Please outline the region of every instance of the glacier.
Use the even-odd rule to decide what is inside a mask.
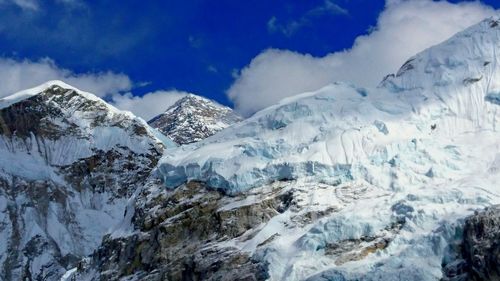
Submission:
[[[498,60],[495,47],[498,43],[498,26],[490,27],[495,19],[489,19],[460,33],[438,46],[426,50],[407,61],[397,74],[384,80],[377,89],[364,89],[344,83],[334,83],[315,92],[307,93],[283,100],[279,104],[263,110],[243,122],[199,143],[169,151],[162,160],[159,170],[169,188],[191,180],[205,181],[211,186],[229,193],[241,191],[278,180],[294,179],[311,176],[320,181],[329,180],[340,181],[352,179],[352,173],[360,173],[368,163],[388,161],[401,151],[392,151],[392,146],[404,147],[423,140],[444,138],[448,139],[470,131],[490,130],[496,132],[498,117],[498,94],[500,87]]]
[[[498,127],[499,115],[500,72],[498,48],[500,44],[500,16],[495,16],[467,29],[438,45],[425,50],[408,60],[397,73],[386,77],[378,87],[367,89],[346,83],[336,82],[316,91],[288,98],[200,142],[167,150],[155,171],[167,188],[172,189],[190,181],[199,181],[232,196],[264,185],[283,183],[310,196],[307,208],[314,209],[325,204],[340,208],[335,214],[303,227],[289,227],[284,223],[292,219],[287,211],[276,216],[248,241],[232,241],[232,245],[267,262],[271,280],[438,280],[442,275],[441,266],[444,260],[450,259],[449,243],[460,238],[461,220],[475,210],[500,203],[500,136]],[[344,241],[357,241],[368,250],[349,257],[325,255],[331,246]],[[385,243],[381,250],[370,252],[366,236]],[[279,234],[266,248],[256,247],[274,235]]]

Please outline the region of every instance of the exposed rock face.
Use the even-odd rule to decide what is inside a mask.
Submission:
[[[155,179],[150,179],[148,188],[139,194],[132,209],[127,209],[127,212],[132,212],[130,223],[134,231],[121,237],[107,236],[98,251],[94,253],[92,263],[87,270],[80,271],[75,277],[85,279],[90,275],[92,280],[115,280],[127,276],[133,280],[264,280],[268,277],[266,273],[266,264],[253,258],[252,256],[238,248],[224,243],[233,240],[247,240],[258,232],[258,227],[277,215],[284,212],[292,205],[293,193],[277,188],[253,194],[257,199],[249,204],[231,204],[245,199],[249,194],[245,194],[235,197],[228,197],[217,191],[209,190],[201,183],[191,182],[172,191],[165,190]]]
[[[147,124],[132,115],[115,109],[93,95],[79,91],[60,82],[50,82],[16,99],[0,101],[0,226],[0,280],[57,280],[79,260],[96,249],[106,231],[122,219],[127,200],[134,192],[138,184],[142,184],[156,164],[163,150],[163,146],[151,133]]]
[[[218,191],[209,189],[203,182],[190,182],[172,190],[165,189],[161,182],[152,175],[143,189],[134,199],[134,204],[127,209],[127,215],[119,231],[106,236],[101,246],[92,256],[91,260],[84,261],[71,277],[79,280],[276,280],[275,276],[269,276],[270,256],[277,254],[277,247],[282,244],[281,238],[293,232],[298,239],[296,247],[310,239],[302,233],[317,233],[311,226],[334,216],[338,211],[358,197],[360,190],[352,186],[353,192],[344,188],[326,185],[314,186],[306,186],[293,182],[279,182],[232,196],[228,196]],[[404,224],[404,215],[395,214],[394,223],[372,235],[368,234],[354,239],[345,239],[327,243],[321,250],[333,264],[342,264],[363,259],[386,248]],[[331,198],[332,194],[345,192],[341,202],[310,203],[322,191],[325,198]]]
[[[225,128],[243,119],[228,107],[223,106],[205,98],[191,94],[181,99],[171,106],[163,113],[155,117],[148,122],[153,127],[159,129],[162,133],[170,138],[175,142],[179,144],[186,144],[196,142],[208,137]]]
[[[461,244],[456,247],[460,251],[457,259],[444,266],[444,276],[443,280],[458,281],[500,280],[500,206],[494,206],[475,214],[466,219],[463,231],[463,240]]]

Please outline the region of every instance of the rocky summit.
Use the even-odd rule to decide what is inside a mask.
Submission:
[[[173,105],[168,108],[165,112],[155,117],[148,122],[150,126],[154,127],[178,144],[186,144],[196,142],[208,137],[242,120],[242,117],[233,112],[231,108],[223,106],[211,100],[191,94],[189,94],[179,100]]]
[[[51,82],[0,100],[0,234],[2,238],[0,256],[2,280],[235,280],[335,280],[442,281],[495,280],[499,278],[500,131],[500,64],[500,17],[495,15],[408,59],[396,73],[387,76],[377,88],[364,88],[338,81],[317,90],[288,98],[243,120],[198,96],[185,97],[148,124],[129,113],[120,111],[94,96],[60,82]],[[159,141],[167,139],[150,124],[181,145],[172,147]]]

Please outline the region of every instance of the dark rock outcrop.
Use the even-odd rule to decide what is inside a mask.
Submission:
[[[208,137],[229,126],[242,120],[242,118],[234,112],[231,108],[223,106],[215,102],[205,98],[191,94],[181,99],[171,106],[163,113],[155,117],[148,122],[151,126],[157,129],[178,144],[186,144],[196,142]]]
[[[293,203],[293,192],[279,189],[268,191],[258,195],[258,199],[248,204],[237,204],[228,208],[228,203],[246,199],[247,195],[243,194],[231,198],[217,191],[208,189],[201,182],[191,182],[171,191],[158,187],[161,183],[154,179],[150,179],[150,189],[146,189],[137,197],[133,210],[126,210],[134,213],[130,222],[134,230],[130,235],[119,237],[106,236],[102,245],[93,255],[92,263],[84,270],[78,271],[77,279],[86,275],[92,275],[92,271],[99,271],[92,277],[102,280],[117,280],[126,276],[132,279],[148,280],[264,280],[268,278],[265,263],[254,258],[240,249],[230,246],[223,246],[225,241],[236,239],[243,241],[252,237],[258,230],[258,226],[267,222],[276,215],[287,210]]]
[[[463,242],[456,248],[460,251],[457,259],[449,263],[444,266],[443,280],[450,281],[473,281],[500,280],[500,206],[492,206],[467,218],[464,225],[463,232]]]

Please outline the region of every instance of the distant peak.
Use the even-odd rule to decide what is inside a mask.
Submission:
[[[185,96],[177,101],[176,103],[180,103],[178,104],[185,103],[191,101],[200,101],[208,103],[213,103],[219,105],[218,103],[208,98],[197,95],[190,93]]]
[[[225,106],[211,99],[201,96],[190,93],[176,101],[173,105],[169,106],[162,114],[163,114],[176,110],[187,107],[196,106],[207,106],[227,111],[231,111],[233,110],[229,107]]]
[[[60,80],[52,80],[48,81],[39,86],[39,87],[44,86],[47,88],[54,87],[52,86],[57,86],[62,88],[75,90],[81,92],[81,90]]]
[[[48,89],[55,87],[59,87],[65,89],[77,91],[77,92],[91,95],[95,96],[93,95],[95,94],[87,93],[79,89],[60,80],[51,80],[44,83],[34,87],[15,93],[14,95],[23,94],[31,95],[35,95],[45,91]]]
[[[195,142],[210,136],[223,129],[233,124],[242,120],[240,116],[234,113],[231,108],[227,107],[207,98],[192,94],[188,94],[169,107],[161,114],[153,118],[148,122],[151,126],[160,130],[165,135],[169,137],[179,144],[185,144]]]

